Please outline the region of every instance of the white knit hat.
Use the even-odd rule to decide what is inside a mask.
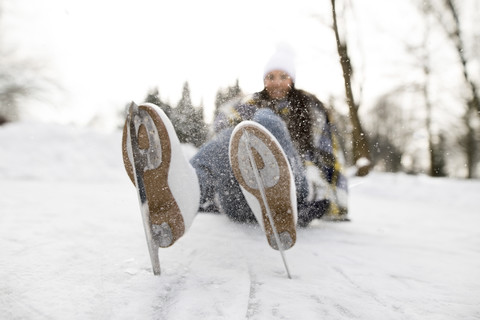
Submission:
[[[265,66],[264,71],[263,77],[264,79],[269,72],[276,70],[280,70],[285,72],[289,75],[293,82],[295,82],[296,73],[295,62],[294,63],[295,58],[295,54],[293,50],[289,45],[285,44],[280,44],[276,46],[276,50],[270,58]]]

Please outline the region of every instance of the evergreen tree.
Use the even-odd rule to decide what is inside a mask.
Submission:
[[[220,89],[217,91],[215,103],[215,114],[217,113],[219,108],[224,104],[234,99],[242,96],[242,91],[239,85],[239,81],[237,78],[235,85],[227,87],[226,89]]]
[[[145,102],[152,103],[156,105],[162,109],[169,118],[170,118],[172,113],[172,109],[170,105],[161,101],[159,94],[159,91],[157,87],[155,87],[148,92],[146,98],[145,97]]]
[[[198,147],[206,141],[207,131],[203,116],[203,107],[196,109],[193,106],[190,95],[190,91],[188,82],[185,82],[183,89],[182,96],[176,107],[172,111],[171,120],[181,143],[190,143]]]
[[[207,126],[204,120],[204,107],[202,103],[195,111],[191,120],[191,126],[192,130],[190,133],[191,138],[191,142],[197,147],[201,147],[200,146],[207,141],[208,131]]]

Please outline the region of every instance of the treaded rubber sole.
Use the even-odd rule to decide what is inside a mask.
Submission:
[[[169,134],[161,118],[153,108],[147,105],[139,105],[139,113],[143,116],[133,115],[138,139],[138,145],[142,153],[149,159],[158,159],[155,161],[147,161],[143,174],[143,178],[148,202],[149,214],[153,237],[159,247],[169,247],[179,239],[185,232],[185,226],[183,217],[170,189],[168,183],[168,179],[171,157],[171,148]],[[127,123],[125,123],[122,139],[122,151],[124,164],[128,175],[135,185],[134,179],[133,166],[128,156],[127,147]]]
[[[248,131],[249,142],[255,163],[257,167],[263,182],[266,197],[283,249],[287,249],[293,246],[296,241],[296,230],[292,205],[291,192],[291,173],[288,162],[283,152],[277,142],[273,140],[269,135],[257,126],[248,124],[234,133],[231,138],[230,149],[230,161],[232,165],[233,172],[237,180],[242,187],[256,198],[261,207],[263,224],[268,242],[271,247],[278,250],[278,248],[270,221],[267,215],[267,211],[259,188],[253,176],[253,171],[248,154],[245,132]]]

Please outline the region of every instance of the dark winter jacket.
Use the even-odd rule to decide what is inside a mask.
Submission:
[[[339,145],[334,126],[328,111],[320,101],[313,95],[305,91],[292,88],[286,98],[282,100],[275,100],[270,98],[265,90],[256,93],[239,100],[231,102],[220,109],[214,121],[214,127],[216,132],[226,127],[234,126],[244,120],[250,120],[258,108],[268,108],[274,111],[285,121],[292,139],[306,167],[313,165],[321,170],[322,178],[328,182],[330,190],[321,193],[332,203],[330,214],[334,215],[347,216],[347,181],[343,171],[344,157]]]

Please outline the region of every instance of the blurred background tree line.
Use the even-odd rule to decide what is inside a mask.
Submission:
[[[333,32],[338,58],[344,81],[345,93],[342,97],[334,96],[324,103],[330,109],[350,165],[358,163],[360,159],[368,160],[363,174],[367,174],[370,169],[391,172],[425,173],[431,176],[460,176],[468,178],[478,178],[480,155],[480,25],[477,20],[480,12],[480,3],[449,0],[410,0],[413,14],[418,16],[421,22],[414,40],[406,42],[392,34],[392,38],[398,41],[402,54],[408,57],[409,64],[400,66],[412,75],[398,79],[398,86],[380,95],[374,103],[367,106],[363,100],[364,70],[373,66],[364,63],[369,52],[360,53],[355,48],[356,44],[362,41],[361,34],[356,32],[355,11],[363,4],[345,0],[331,0],[331,20],[325,23]],[[0,36],[0,123],[19,120],[22,98],[42,98],[43,92],[59,88],[45,70],[45,65],[33,58],[17,58],[15,51],[3,44]],[[187,81],[183,88],[181,100],[174,106],[161,100],[158,87],[147,91],[145,100],[161,107],[171,119],[181,141],[198,147],[208,139],[211,132],[211,127],[204,122],[204,105],[193,106],[190,96],[190,88]],[[244,94],[237,80],[233,85],[218,90],[215,103],[215,110],[231,100]],[[443,81],[450,77],[455,79],[455,83]],[[346,105],[348,112],[340,112]],[[0,21],[2,13],[0,4]],[[450,57],[442,62],[445,56]]]
[[[411,64],[399,66],[416,76],[398,81],[398,86],[380,96],[372,107],[366,111],[362,107],[363,80],[362,67],[362,54],[352,55],[350,49],[361,36],[356,30],[355,9],[351,1],[331,0],[333,29],[345,86],[345,101],[349,110],[348,115],[337,114],[337,124],[342,127],[340,132],[351,163],[355,163],[360,158],[370,159],[371,167],[390,172],[425,173],[436,177],[454,175],[446,168],[449,162],[459,162],[463,168],[457,166],[455,170],[468,178],[478,177],[480,154],[480,99],[479,95],[480,77],[480,25],[478,21],[480,6],[478,1],[431,0],[410,0],[413,5],[412,15],[417,15],[421,23],[415,32],[419,35],[406,42],[399,40],[404,55],[408,56]],[[329,104],[335,110],[335,99]]]
[[[158,88],[155,87],[148,92],[144,101],[155,104],[160,107],[171,120],[181,143],[189,143],[197,147],[199,147],[208,140],[212,134],[210,126],[205,122],[204,115],[204,105],[196,106],[193,105],[190,97],[190,87],[188,82],[184,83],[181,98],[174,108],[170,103],[161,100]],[[215,112],[226,103],[243,96],[238,79],[235,84],[226,88],[220,88],[217,92],[215,103]],[[124,120],[129,104],[127,104],[121,118]]]

